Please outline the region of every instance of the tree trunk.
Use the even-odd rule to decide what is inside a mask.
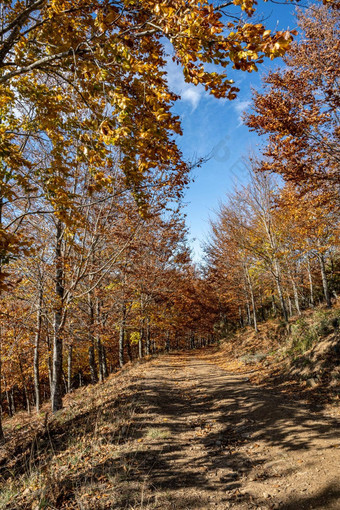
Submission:
[[[119,334],[119,366],[122,368],[125,362],[124,359],[124,345],[125,333],[126,313],[126,309],[125,302],[122,307],[122,316]]]
[[[265,314],[265,309],[263,301],[262,290],[261,288],[260,292],[260,296],[261,310],[261,317],[263,322],[265,322],[266,319]]]
[[[63,226],[61,221],[57,219],[56,238],[55,261],[55,287],[56,299],[54,316],[53,347],[52,370],[52,382],[51,395],[52,413],[56,412],[62,408],[62,398],[63,394],[62,379],[63,348],[62,329],[64,290],[63,281],[64,273],[63,269],[62,250]]]
[[[95,357],[95,346],[93,337],[91,332],[91,334],[90,343],[88,351],[89,359],[89,364],[92,384],[95,384],[97,381],[97,369]]]
[[[279,265],[277,260],[275,260],[274,263],[274,267],[275,281],[277,288],[280,303],[283,317],[286,322],[288,320],[288,316],[286,307],[283,294],[281,282],[280,271]]]
[[[37,314],[36,332],[35,336],[34,351],[34,358],[33,362],[34,374],[34,379],[35,401],[36,408],[37,414],[40,409],[41,399],[40,384],[39,363],[40,347],[40,343],[42,320],[42,311],[43,291],[41,285],[39,291],[39,296]]]
[[[2,390],[1,386],[2,382],[2,374],[1,376],[2,368],[2,348],[1,350],[2,342],[2,338],[1,323],[0,325],[0,443],[3,443],[5,441],[5,437],[3,432],[2,423]],[[3,202],[3,198],[4,197],[0,196],[0,228],[2,228],[2,216]],[[0,281],[1,283],[2,275],[2,267],[3,261],[1,257],[0,258]],[[0,290],[0,297],[1,295],[1,288]]]
[[[97,335],[95,340],[96,346],[96,348],[98,360],[98,378],[100,382],[103,382],[105,378],[104,371],[103,351],[103,347],[100,339]]]
[[[165,347],[167,352],[170,352],[170,332],[168,329],[166,336],[166,342]]]
[[[315,305],[314,300],[314,293],[312,277],[310,263],[310,259],[308,255],[307,257],[307,270],[309,282],[310,292],[310,307],[313,308],[314,308]]]
[[[126,344],[128,357],[130,362],[132,362],[133,358],[132,350],[131,345],[131,336],[129,330],[126,334]]]
[[[44,318],[46,334],[46,340],[48,356],[47,362],[48,366],[48,376],[49,382],[50,396],[52,393],[52,347],[50,339],[49,330],[49,325],[46,315]]]
[[[150,330],[149,319],[147,319],[146,324],[146,347],[145,345],[146,356],[149,356],[150,354]]]
[[[143,358],[144,338],[145,334],[144,325],[145,321],[144,314],[144,306],[143,293],[141,293],[140,302],[140,311],[141,315],[140,326],[140,333],[138,341],[138,354],[139,360]]]
[[[251,320],[250,305],[248,299],[247,300],[246,305],[247,317],[247,321],[249,326],[251,326],[252,321]]]
[[[138,343],[138,355],[139,359],[142,359],[143,357],[144,332],[144,330],[143,321],[142,321]]]
[[[94,336],[95,320],[95,315],[94,306],[92,298],[91,293],[88,294],[89,318],[89,349],[88,347],[89,365],[92,385],[97,382],[97,370],[95,354],[95,340]]]
[[[16,412],[16,410],[15,399],[13,386],[10,391],[10,396],[11,404],[12,414],[14,415]]]
[[[239,308],[239,313],[240,327],[242,328],[244,327],[244,323],[242,311],[242,307],[240,305]]]
[[[25,374],[23,369],[21,357],[19,352],[18,354],[18,362],[20,371],[21,379],[23,386],[23,391],[24,399],[26,403],[26,409],[29,414],[31,413],[31,407],[29,397],[29,392],[27,387]]]
[[[104,379],[108,377],[108,369],[107,362],[106,349],[105,344],[104,346],[101,342],[102,354],[102,365],[103,377]]]
[[[253,314],[254,329],[256,333],[258,332],[257,319],[256,310],[255,299],[253,289],[253,287],[249,272],[247,268],[245,268],[246,276],[249,288],[251,299]]]
[[[292,304],[291,299],[289,293],[288,295],[288,303],[289,311],[289,315],[292,316]]]
[[[271,294],[272,300],[272,308],[273,316],[276,317],[277,315],[277,309],[275,299],[274,291],[272,291],[272,296]]]
[[[318,253],[318,258],[320,265],[322,279],[323,289],[327,307],[329,308],[332,306],[331,303],[330,295],[329,290],[326,273],[324,257],[322,253]]]
[[[98,331],[96,331],[95,338],[98,360],[98,377],[100,382],[103,382],[108,375],[106,359],[106,355],[105,348],[103,345]],[[100,313],[101,315],[100,306],[100,302],[97,298],[95,310],[96,316],[96,323],[98,328],[100,322]]]
[[[2,366],[1,347],[1,339],[2,341],[1,332],[1,324],[0,327],[0,443],[4,443],[5,442],[5,438],[2,425],[2,398],[1,400],[2,394]],[[0,211],[1,213],[1,208]]]
[[[64,372],[64,369],[63,371],[63,375],[64,391],[66,395],[68,392],[68,382],[66,376]]]
[[[294,301],[295,307],[298,314],[299,315],[301,315],[298,292],[296,284],[293,276],[291,274],[290,277],[293,291]]]
[[[10,396],[10,394],[7,388],[6,390],[6,396],[8,407],[8,412],[10,417],[14,416],[13,415],[11,403]],[[6,386],[6,382],[4,380],[4,382]]]
[[[73,345],[71,344],[69,344],[68,348],[67,367],[68,368],[67,373],[67,390],[69,393],[72,389],[72,376],[73,366],[72,368],[73,362]]]

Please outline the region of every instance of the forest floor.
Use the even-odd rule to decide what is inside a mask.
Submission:
[[[309,509],[340,509],[340,487],[339,470],[340,462],[339,411],[336,407],[306,400],[301,394],[283,392],[277,388],[253,385],[250,381],[253,369],[247,367],[243,371],[222,369],[215,363],[216,349],[204,349],[195,352],[164,355],[111,376],[106,383],[78,390],[65,401],[66,407],[47,428],[42,419],[33,440],[27,441],[27,448],[10,440],[7,446],[7,467],[0,458],[0,472],[8,493],[0,502],[0,507],[8,509],[143,509],[147,510],[262,509],[300,510]]]
[[[211,362],[215,356],[201,354],[197,357],[186,355],[161,357],[148,372],[140,386],[145,412],[140,417],[140,423],[154,431],[154,439],[143,440],[146,453],[143,462],[145,508],[157,498],[157,508],[182,509],[228,508],[239,509],[340,509],[340,481],[339,477],[340,451],[339,422],[334,409],[323,410],[286,394],[251,385],[247,373],[228,373]]]

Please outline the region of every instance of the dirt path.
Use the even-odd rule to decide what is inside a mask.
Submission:
[[[340,509],[340,452],[339,423],[336,418],[311,408],[306,402],[290,400],[286,396],[267,391],[251,385],[244,375],[228,374],[204,357],[169,355],[147,365],[138,386],[139,411],[134,420],[135,440],[139,445],[139,451],[135,452],[134,461],[137,469],[128,476],[141,492],[140,508],[149,509],[252,509]]]

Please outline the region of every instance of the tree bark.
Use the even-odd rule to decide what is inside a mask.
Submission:
[[[95,348],[94,339],[91,333],[90,343],[88,351],[89,359],[89,364],[92,384],[95,384],[97,381],[97,369],[95,357]]]
[[[144,335],[144,331],[143,320],[140,329],[140,333],[138,341],[138,355],[139,359],[142,359],[143,357],[143,353]]]
[[[246,303],[247,319],[248,324],[250,327],[252,322],[251,319],[250,306],[248,298],[247,299]]]
[[[68,348],[68,352],[67,369],[68,367],[67,374],[67,390],[69,393],[72,389],[72,384],[73,358],[73,345],[71,344],[69,344]]]
[[[289,293],[287,296],[288,302],[289,314],[291,317],[293,313],[292,312],[292,304],[291,299]]]
[[[129,360],[131,363],[133,359],[133,355],[131,345],[131,338],[129,330],[126,334],[126,346]]]
[[[263,322],[265,322],[266,319],[265,314],[265,309],[263,301],[262,289],[260,289],[260,295],[261,311],[261,317]]]
[[[150,354],[150,327],[149,320],[147,317],[146,326],[146,344],[145,346],[146,356],[149,356]]]
[[[247,319],[246,320],[249,326],[251,326],[252,323],[251,318],[250,306],[248,292],[248,283],[245,268],[244,266],[243,288],[246,304],[246,315]]]
[[[10,391],[10,397],[12,413],[14,415],[16,412],[16,410],[15,399],[13,386]]]
[[[297,287],[293,276],[290,273],[290,278],[292,286],[294,299],[294,304],[298,315],[301,315],[301,313],[299,299]]]
[[[318,253],[318,258],[320,266],[324,294],[327,307],[329,308],[332,306],[331,301],[328,284],[326,273],[324,257],[322,253]]]
[[[273,289],[271,297],[272,299],[272,308],[273,316],[276,317],[277,315],[277,309],[275,299],[274,291]]]
[[[98,380],[103,383],[105,376],[104,377],[103,363],[103,347],[100,338],[96,335],[95,340],[96,347],[98,362]]]
[[[7,388],[6,390],[6,396],[8,407],[8,412],[10,417],[14,416],[13,415],[11,403],[10,396],[10,394]],[[4,382],[6,386],[6,382],[4,380]]]
[[[102,365],[103,379],[107,378],[108,376],[107,355],[106,357],[106,347],[101,342],[102,358]]]
[[[313,308],[314,308],[315,304],[314,299],[314,295],[313,282],[312,277],[310,263],[310,259],[308,255],[307,258],[307,270],[309,282],[310,292],[310,307]]]
[[[42,287],[40,284],[37,314],[36,332],[35,336],[34,351],[34,361],[33,359],[34,376],[35,403],[37,413],[39,412],[41,403],[40,380],[39,368],[40,344],[41,331],[42,321],[42,313],[43,291]]]
[[[126,307],[125,303],[123,303],[122,308],[122,316],[119,333],[119,365],[121,368],[123,367],[125,362],[124,359],[124,345],[125,333],[126,313]]]
[[[50,339],[49,329],[49,325],[48,321],[47,316],[44,316],[44,320],[46,335],[46,341],[48,356],[47,362],[48,366],[48,376],[49,382],[50,396],[52,393],[52,347]]]
[[[54,413],[62,408],[62,398],[63,394],[62,379],[63,348],[62,329],[64,291],[63,280],[64,276],[62,254],[63,225],[61,221],[57,219],[55,258],[55,287],[56,299],[54,317],[53,347],[52,370],[52,381],[51,396],[52,412]]]
[[[101,339],[97,331],[95,335],[95,340],[97,352],[98,360],[98,377],[100,382],[104,381],[108,374],[107,368],[105,348],[102,343]],[[96,322],[97,328],[100,323],[100,302],[97,298],[95,310],[96,318]]]
[[[89,364],[91,379],[92,384],[94,384],[98,381],[97,376],[97,370],[95,354],[95,340],[94,336],[95,320],[95,315],[94,306],[92,298],[91,293],[88,294],[89,318],[89,349],[88,347]]]
[[[2,370],[2,336],[1,323],[0,325],[0,443],[3,443],[5,440],[5,438],[2,425],[2,386],[1,388],[2,380],[2,374],[1,376]],[[2,228],[2,218],[3,202],[3,198],[4,197],[0,196],[0,228]],[[3,261],[1,257],[0,258],[0,282],[1,284],[2,276],[2,267]],[[0,290],[0,297],[1,295],[1,288]]]
[[[138,355],[139,359],[142,359],[143,357],[144,337],[145,333],[144,328],[144,324],[145,320],[144,315],[144,309],[143,294],[142,292],[140,299],[140,311],[141,315],[140,326],[140,333],[138,341]]]
[[[286,321],[288,320],[288,316],[284,298],[282,288],[279,264],[277,260],[274,260],[275,281],[277,288],[280,303],[283,316],[284,320]]]
[[[257,320],[256,309],[255,300],[252,282],[250,276],[248,269],[249,268],[245,268],[245,271],[248,284],[249,288],[252,306],[253,316],[254,329],[257,334],[258,331]]]
[[[243,317],[242,308],[243,307],[239,306],[239,313],[240,327],[243,328],[244,326],[244,321]]]
[[[170,352],[170,332],[168,329],[166,336],[166,343],[165,347],[167,352]]]
[[[5,442],[5,438],[2,425],[2,398],[1,400],[2,392],[2,358],[1,354],[2,354],[1,350],[2,340],[2,335],[1,324],[0,326],[0,443],[4,443]],[[1,205],[0,207],[0,214],[1,212]]]
[[[26,409],[29,414],[31,413],[31,406],[29,398],[29,392],[27,387],[25,374],[23,369],[21,357],[19,351],[18,353],[18,358],[20,373],[23,386],[23,391],[24,399],[26,403]]]

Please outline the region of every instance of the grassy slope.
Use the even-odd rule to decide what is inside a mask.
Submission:
[[[240,331],[232,337],[222,341],[220,349],[215,353],[215,361],[224,368],[250,374],[251,382],[268,386],[281,386],[282,390],[304,391],[311,396],[321,397],[333,402],[339,401],[340,391],[340,303],[336,303],[333,309],[329,310],[322,307],[304,312],[301,317],[296,316],[291,318],[288,324],[273,319],[259,325],[259,331],[256,335],[251,327]]]
[[[64,402],[65,408],[52,417],[49,413],[49,406],[45,404],[40,415],[20,413],[5,422],[6,445],[0,449],[0,509],[22,510],[27,509],[93,509],[110,508],[113,503],[116,508],[120,508],[119,496],[123,492],[118,489],[124,485],[127,474],[133,465],[128,439],[135,435],[132,424],[139,405],[135,400],[137,380],[143,375],[143,365],[128,367],[121,372],[111,375],[105,383],[82,388],[66,396]],[[138,449],[139,443],[137,438],[134,445],[134,452]],[[133,491],[132,485],[128,490]]]

